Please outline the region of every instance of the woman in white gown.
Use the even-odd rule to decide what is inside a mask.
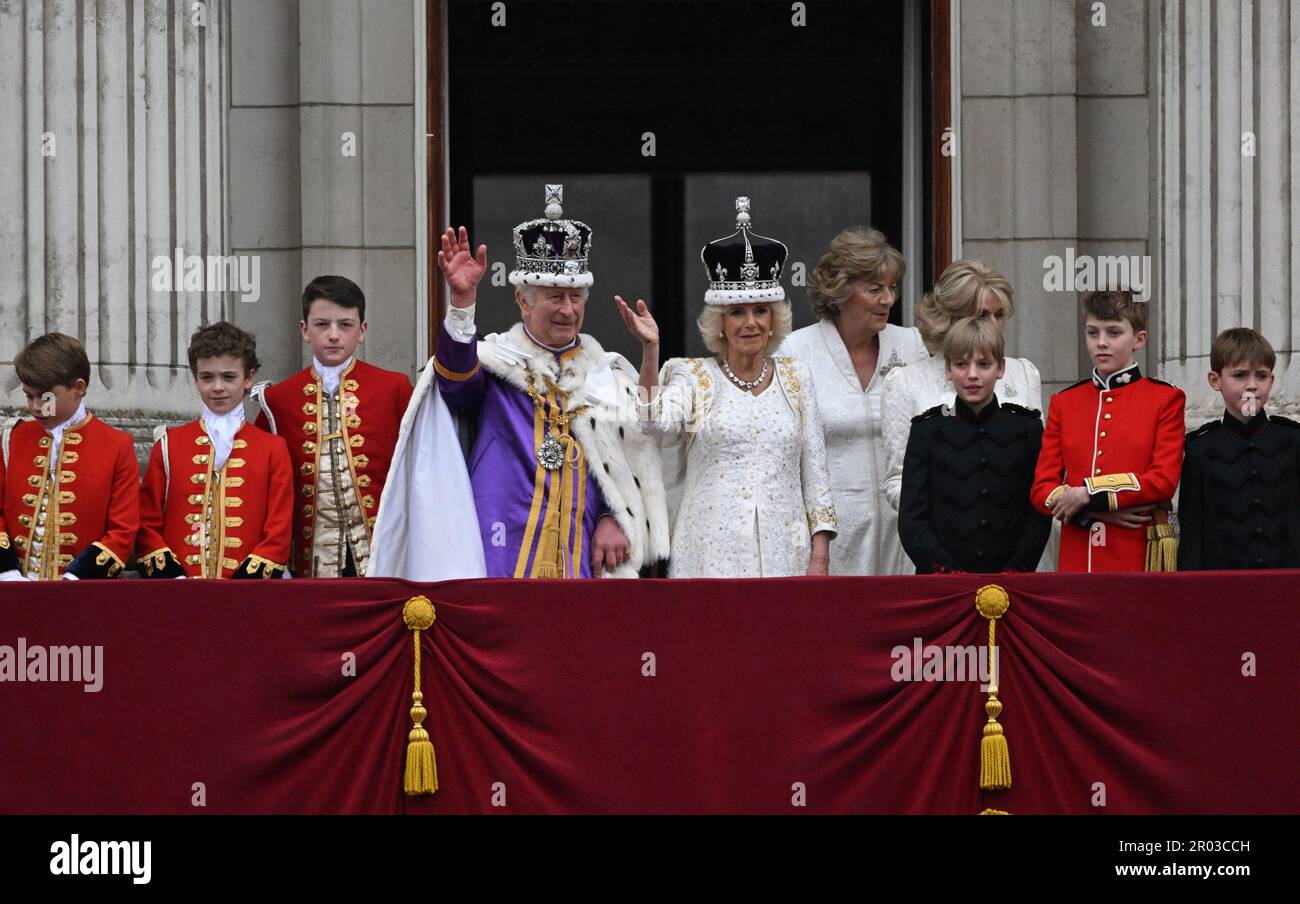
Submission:
[[[881,431],[881,394],[886,376],[891,370],[926,358],[928,354],[918,330],[887,323],[906,267],[903,257],[878,230],[858,226],[842,231],[832,242],[809,279],[809,300],[819,322],[794,332],[780,348],[810,367],[817,387],[817,402],[822,417],[838,531],[831,553],[830,574],[857,575],[902,574],[908,561],[898,536],[897,513],[882,494],[887,459]]]
[[[987,317],[1002,329],[1013,312],[1013,291],[1008,281],[992,267],[973,258],[954,261],[939,278],[932,292],[926,294],[915,309],[915,321],[930,356],[922,360],[891,371],[885,379],[882,394],[882,427],[887,461],[884,492],[889,505],[897,512],[901,493],[903,464],[912,418],[935,406],[954,404],[957,393],[945,375],[942,343],[950,326],[966,316]],[[1005,375],[995,383],[996,398],[1042,412],[1041,382],[1038,368],[1026,358],[1005,358]],[[1057,527],[1044,555],[1044,563],[1054,563]],[[904,564],[900,573],[915,573],[910,561]]]
[[[792,317],[779,278],[787,253],[784,244],[749,231],[748,199],[739,198],[736,234],[708,243],[701,255],[711,278],[699,324],[706,345],[717,357],[672,359],[659,372],[659,330],[645,302],[638,299],[635,311],[615,296],[626,326],[642,342],[641,384],[644,396],[639,415],[644,430],[666,437],[669,447],[684,446],[683,465],[667,468],[666,483],[685,483],[673,524],[669,577],[769,577],[828,574],[830,542],[836,529],[821,423],[809,368],[790,357],[769,357],[790,331]]]

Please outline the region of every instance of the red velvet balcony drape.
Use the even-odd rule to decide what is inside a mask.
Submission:
[[[998,625],[1003,715],[1015,785],[1007,792],[982,794],[978,788],[979,743],[985,718],[979,680],[901,681],[898,648],[982,646],[988,629],[972,605],[979,576],[749,581],[530,582],[489,580],[416,585],[394,580],[246,582],[124,582],[0,586],[0,808],[3,813],[559,813],[567,812],[976,813],[988,806],[1017,813],[1300,813],[1296,574],[1259,572],[1149,575],[1005,575],[1012,609]],[[438,622],[424,635],[423,686],[442,789],[433,797],[407,798],[400,789],[412,691],[412,643],[400,617],[405,600],[420,593],[435,602]],[[12,681],[35,647],[102,645],[102,689],[89,694],[80,682]],[[30,653],[16,664],[19,638]]]

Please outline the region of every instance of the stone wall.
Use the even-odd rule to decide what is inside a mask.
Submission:
[[[416,119],[414,3],[406,0],[231,0],[231,102],[229,114],[230,208],[231,246],[236,253],[260,255],[265,286],[261,303],[236,308],[235,322],[259,335],[264,378],[279,379],[310,363],[310,351],[302,342],[298,328],[302,287],[315,275],[333,273],[352,278],[366,291],[370,332],[360,356],[376,364],[415,375],[417,367]]]
[[[0,414],[22,404],[10,362],[32,336],[57,328],[80,338],[93,360],[91,402],[101,413],[147,437],[149,424],[191,418],[197,403],[183,355],[188,334],[202,322],[226,317],[258,334],[264,378],[281,379],[309,359],[297,330],[301,287],[313,275],[331,271],[356,279],[368,293],[371,332],[362,357],[413,375],[427,349],[418,200],[422,187],[421,3],[416,0],[209,0],[197,22],[194,4],[170,0],[84,0],[80,3],[0,3],[0,118],[12,126],[0,134],[0,268],[7,278],[0,309]],[[1076,381],[1088,370],[1075,293],[1043,289],[1044,262],[1050,255],[1151,255],[1152,340],[1143,366],[1189,391],[1189,421],[1213,415],[1217,404],[1204,382],[1211,339],[1229,325],[1257,326],[1280,350],[1274,411],[1300,410],[1300,386],[1288,371],[1298,323],[1292,303],[1300,286],[1300,193],[1291,188],[1300,167],[1300,145],[1290,137],[1300,106],[1300,0],[1106,0],[1104,26],[1091,0],[964,0],[958,5],[960,229],[957,251],[998,266],[1016,286],[1017,311],[1008,332],[1010,352],[1036,361],[1048,393]],[[211,287],[160,291],[151,285],[151,263],[178,246],[187,254],[248,256],[259,263],[260,295],[254,303]]]
[[[279,379],[301,368],[311,357],[299,334],[301,288],[313,275],[336,272],[356,280],[367,293],[371,329],[361,357],[414,376],[422,347],[423,301],[417,298],[417,152],[416,17],[424,5],[411,0],[218,0],[197,4],[175,0],[84,0],[80,3],[0,3],[0,119],[12,126],[0,132],[0,265],[8,289],[0,297],[0,414],[12,413],[23,404],[11,361],[26,341],[55,329],[81,340],[93,364],[88,404],[109,422],[131,429],[144,449],[155,423],[188,421],[199,405],[185,359],[188,337],[200,324],[226,318],[258,335],[263,378]],[[154,263],[180,247],[182,256],[233,256],[258,267],[257,299],[217,288],[156,287]]]
[[[1211,341],[1221,330],[1242,325],[1258,329],[1278,351],[1277,378],[1268,410],[1300,417],[1300,375],[1290,370],[1300,324],[1300,215],[1300,142],[1293,136],[1300,117],[1300,1],[1292,0],[1242,0],[1228,4],[1171,0],[1153,7],[1151,28],[1161,48],[1155,72],[1155,161],[1151,211],[1157,243],[1163,306],[1160,370],[1189,393],[1189,420],[1214,417],[1222,405],[1206,384]]]
[[[229,308],[226,294],[204,288],[154,289],[154,262],[180,246],[188,255],[222,254],[227,243],[223,143],[226,10],[220,3],[209,4],[196,16],[188,4],[154,0],[86,0],[82,3],[0,3],[0,146],[0,270],[6,278],[0,304],[0,411],[14,411],[23,401],[12,367],[13,356],[33,337],[56,330],[79,338],[93,363],[88,403],[114,422],[143,426],[193,408],[196,399],[186,363],[187,338],[202,322],[219,318]]]
[[[1080,379],[1091,368],[1082,340],[1077,293],[1044,289],[1044,262],[1052,255],[1065,259],[1070,247],[1079,255],[1146,255],[1150,225],[1148,207],[1150,123],[1147,62],[1147,6],[1143,0],[1107,0],[1105,26],[1093,26],[1091,3],[1068,0],[964,0],[960,5],[960,79],[961,255],[982,259],[1004,273],[1015,288],[1016,312],[1007,329],[1009,353],[1034,360],[1042,373],[1044,397]]]

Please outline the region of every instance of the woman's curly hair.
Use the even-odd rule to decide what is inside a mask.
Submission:
[[[854,281],[861,279],[888,284],[900,283],[906,270],[906,263],[901,253],[889,244],[884,233],[871,227],[855,226],[844,230],[835,237],[809,278],[808,300],[816,316],[821,319],[834,319],[852,294]]]

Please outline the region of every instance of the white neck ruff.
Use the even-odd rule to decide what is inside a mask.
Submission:
[[[244,412],[242,402],[229,412],[224,414],[216,414],[203,405],[202,423],[212,443],[214,470],[223,468],[231,453],[235,436],[245,423]]]
[[[353,363],[354,356],[350,356],[345,362],[335,366],[326,366],[313,356],[313,367],[319,376],[325,392],[332,394],[338,390],[341,373]]]

